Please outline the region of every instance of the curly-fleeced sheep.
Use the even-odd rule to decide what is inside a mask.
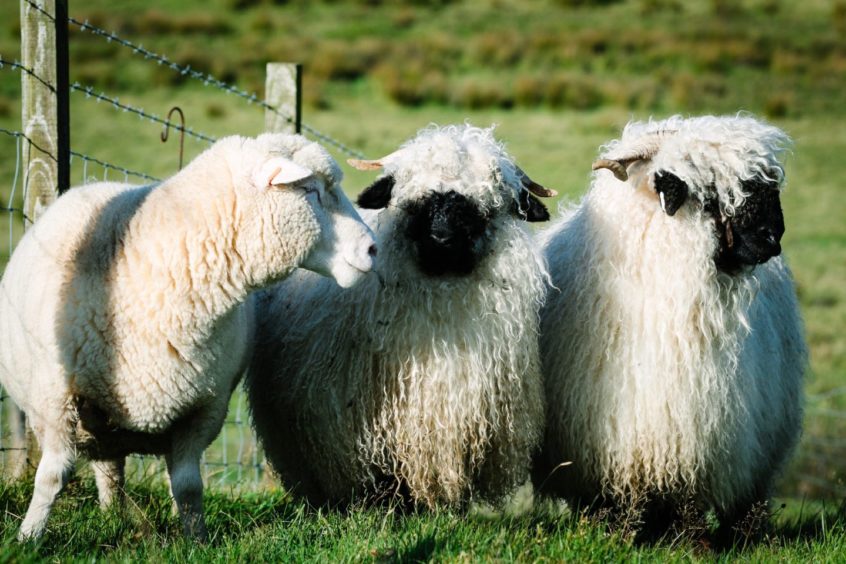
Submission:
[[[206,534],[202,509],[201,454],[221,429],[231,391],[248,363],[252,348],[253,312],[249,292],[282,279],[298,266],[330,274],[341,284],[350,285],[371,268],[374,238],[340,188],[341,170],[324,148],[297,135],[266,134],[254,139],[231,137],[219,141],[175,176],[158,185],[140,187],[103,182],[71,190],[56,201],[19,242],[0,283],[0,382],[27,416],[43,451],[35,476],[35,491],[18,537],[38,537],[43,533],[52,504],[71,473],[78,452],[92,458],[102,505],[108,505],[122,484],[125,455],[134,452],[165,454],[171,487],[187,535],[203,538]]]
[[[802,410],[802,379],[807,353],[793,282],[786,264],[779,256],[784,224],[779,198],[784,176],[779,157],[789,140],[783,132],[750,117],[704,117],[628,124],[621,139],[606,145],[591,187],[582,202],[540,236],[554,286],[542,311],[540,344],[548,409],[546,439],[536,473],[536,486],[587,503],[599,498],[626,509],[639,508],[666,521],[682,504],[714,510],[727,526],[746,514],[756,502],[767,501],[774,477],[798,440]]]
[[[526,177],[488,130],[465,125],[425,129],[394,153],[378,161],[350,162],[361,169],[384,169],[384,173],[358,198],[364,216],[376,234],[381,256],[375,272],[352,290],[340,290],[301,272],[260,296],[255,358],[246,379],[254,424],[269,461],[285,483],[316,504],[344,503],[356,496],[402,491],[404,499],[426,506],[461,503],[473,497],[497,499],[528,478],[531,457],[541,438],[543,404],[537,350],[537,318],[546,283],[545,267],[523,223],[548,219],[546,208],[531,193],[552,194]]]

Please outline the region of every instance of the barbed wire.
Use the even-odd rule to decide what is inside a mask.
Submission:
[[[224,92],[241,98],[281,117],[288,123],[294,123],[293,117],[284,113],[261,98],[254,92],[249,92],[215,78],[213,75],[193,69],[188,65],[181,65],[165,56],[147,49],[140,45],[125,39],[113,33],[90,24],[88,20],[82,22],[72,17],[68,17],[69,22],[90,33],[105,38],[107,42],[114,42],[147,59],[154,61],[159,65],[165,66],[182,75],[201,82],[206,86],[212,86]],[[363,154],[313,127],[301,122],[301,128],[310,135],[353,157],[361,159],[366,158]]]
[[[56,94],[56,89],[54,85],[49,83],[43,78],[33,71],[34,70],[22,64],[17,60],[11,61],[5,60],[0,54],[0,69],[3,69],[7,66],[25,73],[32,77],[49,89],[52,93]]]
[[[162,180],[147,174],[130,170],[120,166],[105,162],[94,157],[77,152],[72,150],[70,151],[71,155],[81,158],[84,161],[93,162],[101,166],[106,169],[122,172],[126,176],[133,176],[159,183]]]
[[[250,103],[258,103],[275,112],[289,122],[293,124],[293,118],[284,114],[277,109],[271,107],[259,99],[257,94],[245,91],[219,80],[210,74],[205,74],[190,67],[190,65],[180,65],[165,56],[146,49],[141,45],[122,38],[117,35],[90,24],[88,20],[81,22],[72,17],[68,17],[69,22],[79,27],[84,31],[88,31],[95,35],[105,38],[107,42],[114,42],[131,50],[136,54],[143,55],[145,59],[150,59],[183,75],[202,82],[206,85],[211,85],[230,94],[246,99]]]
[[[325,143],[332,145],[342,152],[357,159],[364,159],[366,158],[364,154],[356,150],[350,148],[342,143],[304,123],[301,124],[302,129],[312,136]]]
[[[175,129],[183,131],[188,135],[212,143],[215,139],[207,135],[196,132],[189,128],[185,128],[137,108],[119,102],[118,98],[112,98],[102,93],[96,94],[92,86],[84,86],[75,81],[70,87],[71,91],[83,92],[88,97],[93,97],[100,101],[108,101],[124,112],[131,112],[157,123],[169,125]],[[316,139],[332,146],[346,154],[361,159],[365,158],[364,154],[327,135],[303,122],[301,126],[303,130]],[[0,70],[5,65],[22,71],[37,79],[55,93],[55,87],[43,80],[32,70],[16,61],[12,62],[3,60],[0,56]],[[284,117],[288,122],[293,121],[265,102],[257,100],[256,95],[252,94],[247,99]]]
[[[51,21],[55,22],[55,15],[51,14],[46,11],[40,6],[35,3],[31,0],[23,0],[33,8],[47,17]]]
[[[58,160],[53,154],[48,151],[44,149],[36,143],[23,132],[10,130],[0,127],[0,132],[10,136],[22,138],[29,142],[31,145],[52,159],[53,161],[58,162]]]
[[[132,106],[128,104],[121,103],[118,98],[113,98],[107,95],[103,92],[97,93],[92,86],[82,85],[78,81],[70,85],[70,90],[77,92],[84,93],[87,98],[93,97],[97,101],[104,101],[109,103],[122,111],[132,113],[137,115],[141,118],[157,123],[169,126],[179,131],[183,131],[188,136],[213,144],[216,138],[207,135],[182,126],[164,119],[154,114],[150,114],[143,109]]]
[[[144,173],[131,170],[121,166],[106,162],[86,154],[71,150],[69,154],[89,162],[93,162],[107,169],[113,170],[121,172],[125,175],[142,178],[156,182],[160,181],[160,179]],[[49,156],[52,160],[57,161],[56,157],[36,144],[24,133],[0,127],[0,132],[7,135],[24,139],[42,152]],[[24,213],[21,209],[2,207],[0,210],[11,212],[19,212]]]
[[[96,93],[93,87],[83,85],[78,82],[75,82],[69,86],[70,90],[84,93],[87,97],[93,97],[98,101],[105,101],[110,103],[119,109],[125,112],[131,112],[149,120],[160,124],[167,125],[177,130],[182,131],[187,135],[213,144],[216,139],[208,135],[193,130],[171,122],[156,115],[147,113],[145,110],[126,104],[120,102],[118,98],[113,98],[105,94],[104,92]],[[56,90],[55,86],[51,84],[41,77],[32,69],[22,64],[18,60],[12,61],[4,60],[0,54],[0,69],[7,67],[23,72],[37,80],[55,94]]]
[[[181,65],[165,56],[147,49],[142,46],[91,24],[86,20],[82,22],[72,17],[68,17],[69,23],[77,26],[82,30],[104,38],[108,42],[114,42],[147,59],[151,59],[159,65],[163,65],[182,75],[201,82],[207,86],[212,86],[224,92],[241,98],[281,117],[288,123],[294,123],[293,117],[282,112],[277,108],[263,100],[254,92],[249,92],[215,78],[213,75],[193,69],[188,65]],[[365,158],[364,154],[312,126],[301,122],[301,127],[304,132],[320,141],[330,145],[350,156],[361,159]],[[45,11],[31,0],[25,0],[25,2],[55,22],[54,17]],[[211,138],[202,134],[192,134],[190,129],[185,129],[185,133],[206,140]],[[126,109],[120,104],[114,104],[125,111],[132,111],[136,108]],[[55,88],[43,81],[42,82],[55,93]],[[84,90],[88,95],[94,95],[90,88]],[[21,69],[32,73],[30,69],[18,65]],[[161,123],[168,123],[162,120],[152,120]],[[149,114],[143,113],[143,117],[149,118]],[[33,74],[34,78],[41,79]],[[180,130],[179,126],[173,126]]]

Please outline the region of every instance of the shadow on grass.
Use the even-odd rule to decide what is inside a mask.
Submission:
[[[107,556],[110,551],[146,545],[159,546],[171,543],[178,544],[182,538],[182,527],[173,510],[173,504],[167,485],[159,478],[152,477],[130,482],[125,489],[126,498],[122,507],[103,511],[99,507],[96,487],[91,477],[72,479],[58,498],[47,532],[41,540],[20,545],[14,539],[32,495],[33,483],[31,478],[13,483],[0,482],[0,562],[7,556],[28,554],[43,557],[60,554],[80,556],[89,555]],[[278,490],[254,493],[220,492],[205,490],[204,501],[210,540],[206,547],[222,545],[237,537],[280,521],[292,521],[302,508],[299,504],[291,502],[290,496]]]
[[[431,532],[421,536],[411,545],[397,552],[394,556],[396,562],[429,562],[436,553],[441,553],[444,546],[443,542],[439,541],[435,532]]]

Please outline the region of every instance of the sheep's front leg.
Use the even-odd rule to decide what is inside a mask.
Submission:
[[[187,537],[205,541],[207,534],[203,510],[203,485],[200,470],[200,459],[203,452],[220,432],[226,412],[229,396],[221,393],[215,403],[196,412],[173,427],[171,451],[165,456],[170,477],[171,491],[178,512],[182,520],[184,533]]]
[[[41,441],[43,452],[35,474],[34,490],[32,499],[18,534],[18,540],[37,539],[45,532],[47,520],[53,505],[60,491],[66,484],[72,473],[76,456],[73,449],[58,439],[48,446],[45,441]]]
[[[207,530],[205,524],[203,510],[203,485],[200,470],[200,457],[203,449],[192,448],[192,445],[184,445],[179,449],[175,444],[173,449],[166,459],[170,480],[171,492],[183,525],[183,531],[186,537],[193,538],[204,542],[207,538]],[[173,441],[177,444],[182,441]]]
[[[106,509],[111,506],[114,502],[122,500],[125,480],[125,458],[120,459],[93,461],[92,463],[98,492],[98,496],[101,509]]]

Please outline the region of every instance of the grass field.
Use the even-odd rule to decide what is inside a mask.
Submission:
[[[305,62],[305,122],[372,157],[384,155],[427,123],[498,124],[497,134],[530,175],[562,192],[562,201],[579,198],[590,178],[590,164],[600,144],[617,136],[627,120],[682,114],[756,112],[787,131],[796,143],[786,162],[788,188],[782,199],[786,217],[785,254],[794,271],[811,350],[805,435],[795,461],[778,487],[786,503],[768,540],[741,553],[748,559],[833,560],[844,548],[843,513],[836,508],[846,493],[846,196],[846,1],[744,0],[515,1],[501,0],[421,2],[397,0],[344,1],[178,0],[71,2],[70,15],[114,31],[170,58],[262,94],[265,61],[291,60]],[[685,560],[708,554],[697,543],[669,541],[658,547],[640,547],[606,532],[602,526],[544,509],[519,518],[467,519],[450,512],[409,516],[364,509],[347,516],[313,513],[278,493],[266,492],[239,497],[222,490],[211,493],[209,516],[216,536],[208,549],[179,541],[163,490],[155,483],[134,486],[131,494],[142,510],[126,523],[114,515],[102,520],[94,509],[91,480],[83,480],[63,497],[46,542],[36,552],[10,544],[29,488],[9,485],[0,491],[0,506],[4,507],[0,561],[59,556],[86,560],[102,547],[112,559],[280,559],[285,554],[316,559],[425,559],[470,560],[501,555],[504,559]],[[258,134],[263,128],[263,112],[254,105],[191,81],[88,33],[71,30],[71,81],[80,81],[162,117],[173,104],[184,108],[189,126],[211,135]],[[72,149],[162,178],[177,170],[177,144],[161,145],[158,126],[72,92]],[[19,130],[20,76],[8,68],[0,69],[0,127]],[[9,60],[19,57],[18,5],[11,1],[0,4],[0,55]],[[14,139],[0,134],[0,204],[6,206],[16,167]],[[0,265],[21,227],[0,211]],[[351,195],[365,187],[371,177],[344,166]],[[186,138],[186,159],[206,146]],[[84,179],[81,162],[73,161],[74,183]],[[102,178],[103,170],[92,165],[85,172]],[[828,500],[824,512],[815,500]]]
[[[125,510],[101,513],[96,504],[96,491],[91,480],[72,483],[55,508],[50,533],[38,544],[17,545],[14,540],[18,517],[25,509],[30,489],[26,485],[0,486],[0,561],[27,562],[44,560],[59,561],[274,562],[327,562],[508,561],[582,561],[586,562],[637,561],[651,562],[732,560],[809,562],[839,561],[846,550],[846,514],[840,506],[789,502],[779,509],[769,529],[753,542],[741,539],[734,545],[716,549],[701,538],[670,535],[658,543],[640,544],[603,524],[545,503],[519,515],[492,515],[483,511],[406,514],[390,507],[352,509],[347,513],[311,509],[277,491],[246,494],[236,497],[217,491],[206,496],[210,541],[205,546],[181,539],[179,522],[172,514],[166,488],[149,484],[131,486]]]

